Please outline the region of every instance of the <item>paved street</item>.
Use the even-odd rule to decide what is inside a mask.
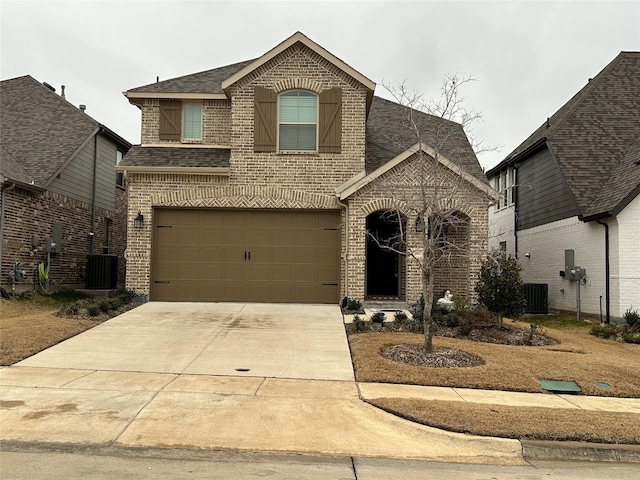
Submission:
[[[621,480],[638,480],[638,465],[588,462],[550,462],[538,461],[518,466],[483,465],[355,457],[327,457],[292,455],[276,455],[260,453],[172,451],[109,449],[94,451],[51,451],[36,449],[4,450],[1,457],[0,472],[2,480],[66,480],[72,478],[81,478],[85,480],[168,479],[227,479],[242,478],[331,480],[386,480],[390,479],[415,480],[436,479],[459,480],[545,480],[549,479],[582,480],[600,480],[606,478]]]

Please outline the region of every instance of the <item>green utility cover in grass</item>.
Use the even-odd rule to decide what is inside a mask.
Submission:
[[[595,386],[598,388],[608,390],[612,387],[608,384],[603,382],[595,382]]]
[[[581,391],[580,387],[576,383],[572,381],[566,381],[544,380],[539,380],[541,387],[545,390],[556,393],[576,393]]]

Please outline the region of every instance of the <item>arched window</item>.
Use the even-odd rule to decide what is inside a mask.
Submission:
[[[300,150],[308,150],[313,151],[317,150],[318,99],[317,95],[309,92],[296,90],[284,93],[279,96],[278,119],[278,149],[281,151],[291,150],[295,151]]]

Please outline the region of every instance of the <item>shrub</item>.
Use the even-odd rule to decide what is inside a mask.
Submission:
[[[631,328],[638,326],[640,327],[640,313],[636,310],[632,310],[632,306],[624,313],[623,317],[627,325]]]
[[[403,324],[408,322],[409,318],[408,317],[404,312],[400,311],[396,311],[394,315],[394,321],[399,324]]]
[[[348,298],[347,300],[347,304],[346,309],[350,311],[358,311],[362,309],[362,305],[360,301],[353,299]]]
[[[352,325],[352,329],[355,333],[359,333],[364,332],[368,330],[369,324],[358,315],[356,314],[353,318]]]
[[[600,324],[594,325],[591,329],[590,334],[602,338],[606,339],[615,338],[618,334],[619,330],[616,325],[608,324]]]
[[[136,291],[122,287],[118,287],[116,297],[120,299],[121,300],[123,305],[129,303],[135,298],[137,297]]]
[[[386,318],[386,316],[383,312],[379,311],[378,311],[371,316],[371,322],[376,323],[382,324]]]
[[[80,307],[80,303],[78,302],[72,302],[74,303],[69,303],[63,304],[61,308],[60,309],[59,314],[63,316],[74,316],[78,314]]]
[[[468,324],[467,324],[460,326],[458,330],[459,335],[464,336],[468,336],[471,332],[473,328],[472,325]]]
[[[87,306],[87,314],[92,317],[95,317],[99,315],[101,310],[99,305],[97,304],[91,304]]]
[[[522,268],[514,257],[503,252],[493,252],[482,262],[479,280],[476,284],[475,289],[478,294],[478,302],[495,315],[498,326],[502,326],[502,317],[518,318],[526,311],[526,301],[522,289],[522,282],[520,274]]]
[[[460,323],[459,319],[457,315],[458,314],[451,312],[453,313],[450,313],[444,317],[444,325],[448,327],[457,327]]]
[[[425,306],[424,297],[421,295],[417,302],[408,307],[414,321],[421,323],[423,322],[424,314],[424,308]]]
[[[628,333],[624,333],[622,337],[625,342],[628,343],[640,344],[640,332],[630,332]]]

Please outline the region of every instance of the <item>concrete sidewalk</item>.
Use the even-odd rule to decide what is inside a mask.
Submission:
[[[233,377],[96,371],[19,367],[0,368],[2,399],[0,439],[4,442],[119,446],[153,448],[229,449],[270,452],[419,459],[469,463],[524,464],[518,440],[488,438],[447,432],[416,424],[393,416],[360,401],[355,382],[245,377]]]

